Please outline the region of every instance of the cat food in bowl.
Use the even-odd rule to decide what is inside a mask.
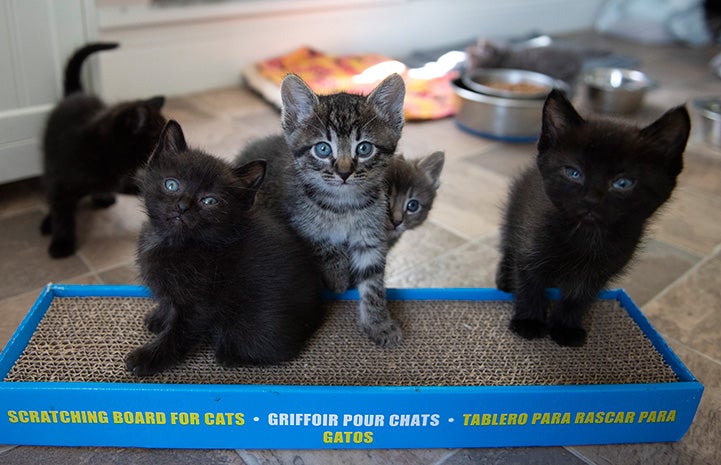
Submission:
[[[697,99],[693,101],[693,107],[700,117],[701,123],[701,133],[705,142],[710,145],[717,148],[721,148],[721,97],[713,97],[709,98]]]
[[[545,98],[535,99],[519,99],[494,96],[472,91],[464,85],[461,78],[453,80],[452,85],[458,101],[458,108],[455,118],[457,126],[465,131],[479,136],[511,142],[532,142],[537,140],[541,127],[542,110]]]
[[[609,115],[634,113],[642,104],[646,91],[655,84],[641,71],[619,68],[611,68],[604,67],[589,69],[581,78],[581,90],[582,96],[594,112]]]
[[[569,87],[564,82],[541,73],[517,69],[507,69],[484,68],[473,70],[463,75],[462,82],[467,89],[482,94],[491,96],[521,99],[545,99],[552,88],[560,88],[567,92]]]

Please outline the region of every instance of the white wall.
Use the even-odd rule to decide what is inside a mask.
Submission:
[[[110,6],[96,8],[96,0],[0,0],[0,166],[0,183],[41,174],[40,138],[47,113],[61,96],[62,68],[71,51],[88,40],[113,40],[121,42],[121,48],[91,57],[86,67],[92,88],[109,102],[159,94],[174,95],[239,84],[241,69],[255,62],[307,45],[335,54],[374,52],[399,58],[413,51],[448,45],[480,36],[507,37],[534,31],[557,33],[590,28],[598,9],[604,0],[252,0],[201,5],[179,9],[149,9],[146,1],[134,1],[128,6],[114,6],[120,2],[107,2]]]
[[[556,33],[591,28],[596,14],[603,0],[298,0],[276,0],[189,7],[182,12],[170,10],[160,12],[139,8],[104,8],[98,15],[98,39],[121,41],[121,49],[99,56],[101,72],[99,83],[103,95],[110,99],[134,98],[161,93],[171,95],[239,84],[241,69],[254,62],[290,51],[301,45],[308,45],[329,53],[352,53],[375,52],[399,58],[413,51],[453,44],[480,36],[507,37],[537,31]]]
[[[66,0],[56,2],[51,0],[1,0],[0,8],[0,183],[37,175],[41,172],[40,139],[46,115],[62,93],[62,60],[76,47],[86,40],[85,19],[83,13],[83,0]]]

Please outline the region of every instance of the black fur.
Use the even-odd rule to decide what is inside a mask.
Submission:
[[[127,368],[138,376],[152,375],[178,363],[201,342],[208,340],[213,344],[217,361],[225,366],[280,363],[294,357],[321,323],[324,315],[324,306],[321,300],[321,275],[311,254],[300,240],[283,224],[262,210],[252,208],[256,194],[265,174],[265,162],[255,160],[234,169],[220,159],[187,147],[180,126],[172,120],[167,125],[145,171],[141,189],[149,219],[142,230],[137,251],[142,279],[158,300],[158,306],[145,318],[148,329],[158,335],[154,340],[130,353],[126,360]]]
[[[160,111],[164,101],[163,97],[121,103],[108,107],[98,97],[83,93],[80,84],[80,71],[82,63],[91,53],[116,47],[114,43],[88,44],[79,50],[69,59],[66,69],[65,86],[66,96],[49,115],[43,138],[44,166],[44,179],[50,211],[40,227],[43,234],[53,234],[48,254],[55,258],[73,255],[76,246],[75,217],[77,205],[81,198],[90,195],[95,207],[107,207],[115,202],[115,192],[122,191],[134,192],[131,179],[135,172],[147,159],[156,141],[165,121]]]
[[[579,346],[585,344],[586,332],[582,326],[583,314],[610,279],[622,272],[632,258],[642,238],[648,219],[670,197],[683,166],[683,154],[690,130],[688,111],[683,107],[673,108],[646,128],[640,129],[609,120],[585,121],[560,91],[552,91],[545,102],[541,136],[538,143],[537,165],[526,170],[512,185],[502,230],[501,258],[496,279],[499,289],[516,294],[511,329],[525,338],[543,337],[549,329],[551,337],[560,345]],[[562,296],[552,309],[548,326],[545,321],[549,302],[543,290],[550,287],[559,287]]]

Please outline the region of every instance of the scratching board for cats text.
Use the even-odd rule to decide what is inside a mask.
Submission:
[[[142,326],[143,316],[153,305],[146,288],[136,286],[48,285],[0,357],[0,444],[223,448],[354,448],[471,447],[673,441],[681,438],[693,420],[703,388],[656,333],[623,290],[604,292],[585,321],[590,335],[584,348],[560,347],[547,338],[528,342],[507,330],[512,308],[509,294],[489,289],[389,289],[389,309],[404,327],[404,344],[398,349],[378,349],[356,327],[357,293],[349,292],[329,300],[329,318],[298,359],[280,366],[225,369],[215,363],[211,348],[202,348],[180,365],[154,377],[137,379],[124,369],[123,356],[152,337]]]

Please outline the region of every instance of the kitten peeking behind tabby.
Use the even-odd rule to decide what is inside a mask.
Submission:
[[[49,207],[49,213],[42,222],[41,228],[42,234],[53,234],[48,252],[54,259],[74,254],[76,246],[75,215],[79,199],[89,195],[94,206],[100,208],[112,205],[115,201],[115,193],[125,186],[128,180],[147,159],[166,121],[159,111],[164,103],[163,96],[106,106],[98,97],[84,93],[81,84],[80,75],[82,64],[87,57],[96,52],[116,48],[117,43],[93,43],[78,49],[68,61],[65,72],[64,98],[49,115],[43,139],[44,163],[44,179]]]
[[[516,294],[511,329],[527,339],[542,337],[548,332],[553,340],[563,346],[582,346],[587,334],[582,325],[583,316],[607,282],[622,272],[632,258],[643,235],[649,218],[670,197],[683,166],[683,156],[690,129],[689,114],[683,105],[672,109],[650,125],[641,129],[610,120],[584,120],[560,91],[553,90],[544,105],[536,165],[526,170],[512,185],[502,228],[501,248],[502,258],[497,271],[496,282],[499,289]],[[549,301],[543,291],[550,287],[560,288],[561,297],[554,303],[547,322]]]
[[[295,357],[323,320],[324,308],[321,298],[321,277],[314,259],[301,240],[283,224],[262,210],[252,208],[257,190],[265,174],[265,162],[256,160],[235,168],[215,157],[187,146],[180,126],[174,121],[169,121],[146,168],[141,187],[148,218],[141,231],[138,248],[138,259],[142,279],[158,300],[158,306],[146,316],[145,324],[156,336],[151,342],[131,352],[126,358],[126,367],[137,376],[148,376],[177,364],[201,342],[208,341],[214,346],[216,361],[230,368],[243,364],[276,364]]]
[[[444,163],[444,152],[438,151],[417,160],[406,160],[401,154],[393,157],[386,172],[386,178],[388,197],[388,214],[386,223],[388,246],[392,247],[400,238],[405,231],[416,228],[425,221],[432,206],[437,190],[440,185],[440,176]]]

